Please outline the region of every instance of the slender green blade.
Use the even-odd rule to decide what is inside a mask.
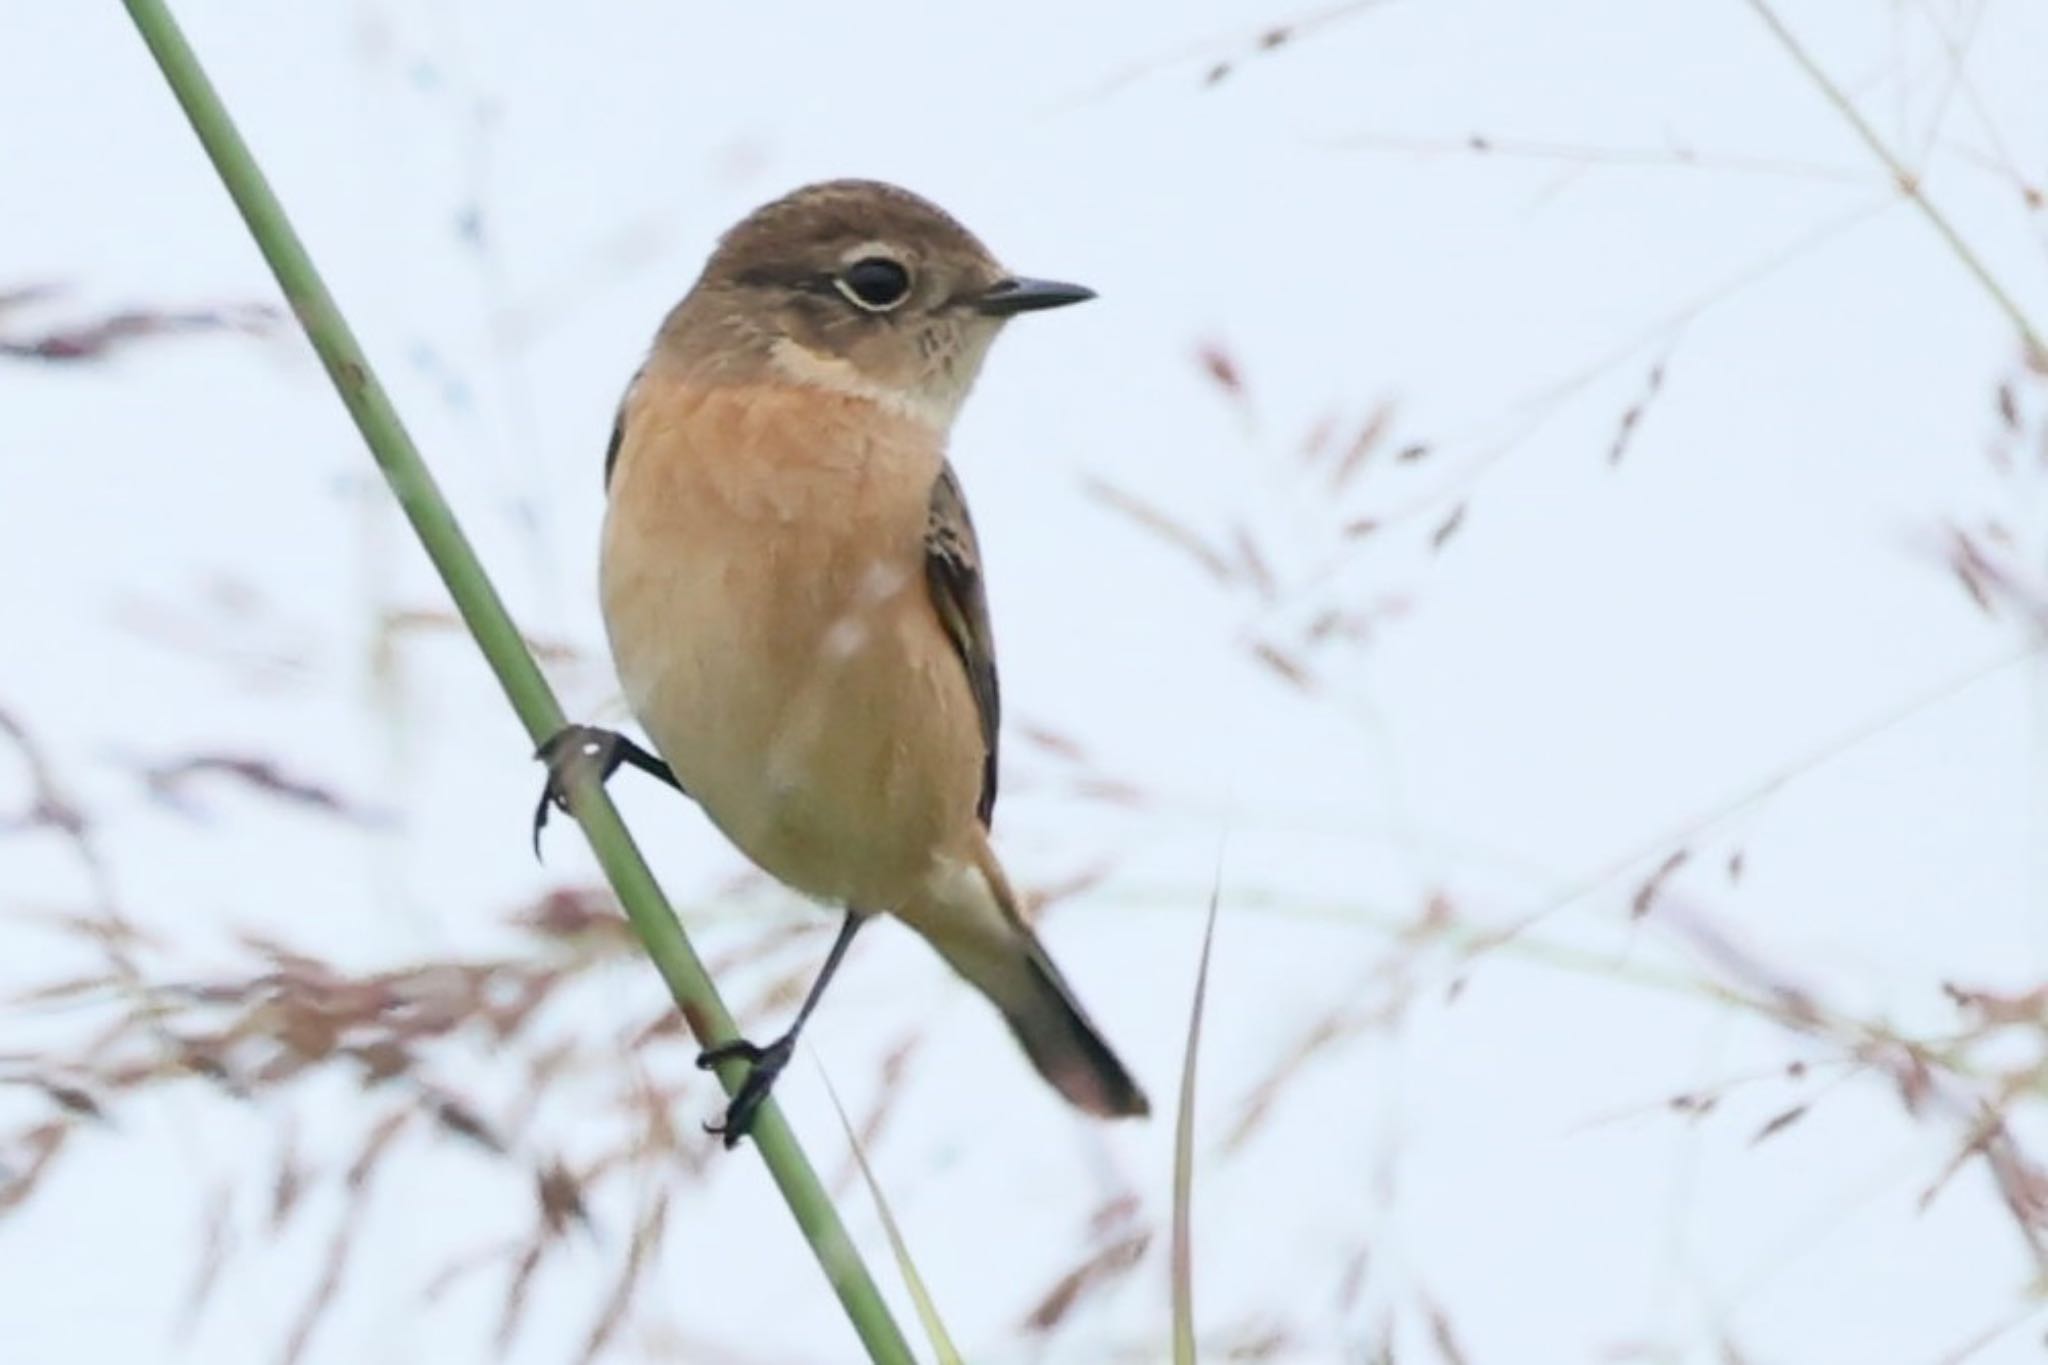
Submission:
[[[864,1149],[830,1080],[821,1067],[820,1072],[828,1095],[841,1123],[860,1172],[878,1211],[897,1263],[939,1365],[963,1365],[962,1359],[910,1254],[907,1243],[867,1159]]]
[[[1175,1365],[1195,1365],[1197,1358],[1194,1325],[1191,1216],[1194,1157],[1194,1125],[1198,1055],[1221,886],[1220,860],[1207,913],[1185,1047],[1176,1120],[1171,1241],[1172,1346]]]

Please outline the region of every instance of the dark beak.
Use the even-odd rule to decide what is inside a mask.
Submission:
[[[1006,317],[1021,313],[1060,307],[1096,298],[1095,290],[1076,284],[1027,278],[1010,278],[998,282],[974,301],[978,311],[989,316]]]

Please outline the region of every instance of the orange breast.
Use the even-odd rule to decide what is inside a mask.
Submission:
[[[936,853],[972,828],[983,744],[965,674],[931,607],[921,550],[929,496],[943,459],[938,432],[855,398],[775,385],[696,388],[662,382],[651,373],[635,387],[610,491],[602,569],[605,616],[622,683],[635,715],[710,817],[762,868],[807,894],[885,911],[913,895]]]

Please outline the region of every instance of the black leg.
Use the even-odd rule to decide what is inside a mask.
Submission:
[[[540,838],[552,806],[568,812],[566,776],[573,764],[593,765],[602,784],[623,764],[631,766],[688,795],[666,762],[622,734],[597,727],[570,724],[542,743],[535,755],[547,764],[548,773],[533,821],[534,854],[540,858]]]
[[[707,1132],[722,1136],[725,1147],[731,1150],[747,1132],[778,1077],[791,1058],[797,1038],[839,966],[866,916],[861,912],[849,909],[821,970],[787,1031],[765,1047],[740,1039],[705,1049],[696,1060],[700,1069],[712,1069],[730,1060],[749,1063],[748,1074],[729,1104],[723,1123],[706,1125]]]

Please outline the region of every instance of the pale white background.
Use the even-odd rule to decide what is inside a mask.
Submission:
[[[1985,620],[1939,559],[1940,527],[2002,519],[2030,567],[2043,543],[2042,479],[1991,472],[2001,380],[2039,429],[2048,393],[2020,372],[2013,329],[1746,6],[1388,2],[1258,52],[1274,4],[1105,5],[188,3],[178,9],[522,624],[597,661],[557,676],[572,711],[616,716],[592,591],[604,433],[649,332],[730,220],[802,181],[851,173],[896,180],[949,206],[1019,270],[1090,282],[1101,301],[1012,329],[956,434],[989,565],[1011,717],[1064,732],[1154,799],[1135,810],[1085,799],[1013,732],[999,838],[1022,878],[1051,884],[1114,856],[1112,879],[1049,917],[1047,936],[1104,1025],[1170,1106],[1204,906],[1221,847],[1224,886],[1203,1071],[1196,1240],[1200,1320],[1214,1353],[1284,1323],[1293,1361],[1445,1357],[1428,1324],[1438,1305],[1470,1361],[1926,1362],[2041,1358],[2032,1262],[1979,1164],[1918,1205],[1968,1133],[1952,1118],[1909,1118],[1881,1075],[1832,1082],[1835,1051],[1666,981],[1725,980],[1664,912],[1631,922],[1635,887],[1674,848],[1697,850],[1670,887],[1681,905],[1844,1013],[1934,1038],[1961,1022],[1940,983],[2022,991],[2048,974],[2047,680],[2017,625]],[[124,903],[192,968],[234,962],[233,931],[254,926],[355,967],[504,949],[504,911],[591,868],[567,829],[537,868],[523,846],[535,772],[488,675],[459,635],[415,632],[373,673],[378,616],[445,602],[300,343],[215,337],[140,346],[94,367],[0,367],[0,705],[32,727],[100,830]],[[975,1360],[1164,1358],[1164,1249],[1042,1344],[1017,1324],[1088,1245],[1086,1215],[1124,1181],[1164,1220],[1172,1126],[1087,1130],[1037,1084],[987,1011],[906,934],[865,944],[812,1031],[812,1053],[860,1108],[882,1051],[919,1023],[931,1034],[876,1165],[953,1332]],[[18,1362],[271,1361],[311,1285],[338,1200],[273,1244],[255,1214],[210,1308],[182,1325],[209,1189],[238,1179],[259,1197],[286,1118],[187,1087],[118,1109],[28,1205],[0,1216],[0,1358]],[[65,284],[68,300],[2,319],[12,332],[125,306],[270,299],[270,281],[117,4],[0,2],[0,285]],[[2000,164],[2048,180],[2048,12],[2023,0],[1788,1],[1786,14],[2034,317],[2048,316],[2048,236]],[[419,1141],[380,1176],[355,1266],[309,1360],[486,1360],[501,1275],[427,1306],[421,1288],[450,1257],[530,1223],[530,1186],[451,1144]],[[689,1337],[679,1359],[848,1361],[856,1347],[755,1160],[738,1153],[705,1194],[687,1186],[622,1359],[663,1358],[658,1323]],[[148,799],[134,767],[197,749],[258,753],[391,813],[367,832],[219,785],[194,817]],[[36,917],[88,901],[74,862],[54,838],[0,839],[0,982],[10,993],[78,965]],[[1266,612],[1088,494],[1091,477],[1135,494],[1223,544],[1245,525],[1303,605]],[[517,1359],[571,1359],[625,1246],[618,1210],[545,1281]],[[628,778],[618,791],[670,890],[701,907],[739,866],[689,809]],[[1318,1021],[1408,994],[1405,1014],[1317,1057],[1242,1151],[1219,1148],[1247,1095]],[[1319,691],[1304,697],[1247,654],[1318,608],[1399,604],[1364,645],[1318,655]],[[1522,942],[1586,955],[1401,949],[1393,936],[1440,893],[1469,926],[1551,911]],[[1297,448],[1326,415],[1348,436],[1379,403],[1395,404],[1389,440],[1337,505]],[[624,964],[562,1026],[622,1036],[659,1005],[651,972]],[[829,1171],[845,1146],[810,1059],[781,1089],[799,1133]],[[333,1161],[359,1134],[350,1090],[335,1084],[297,1106],[301,1143]],[[64,1011],[6,1006],[0,1054],[67,1036]],[[1325,572],[1335,526],[1419,507]],[[897,1279],[859,1189],[841,1203],[893,1294]],[[1248,386],[1235,402],[1202,372],[1198,347],[1226,347]],[[1660,360],[1665,378],[1617,468],[1607,452]],[[1750,1076],[1698,1122],[1666,1102]],[[1567,150],[1558,160],[1471,152],[1470,136]],[[1808,1117],[1756,1146],[1765,1119],[1811,1097]],[[2014,1109],[2020,1137],[2048,1141],[2038,1096]],[[0,803],[28,789],[13,755],[0,758]],[[251,660],[281,648],[299,660],[250,684]],[[1428,535],[1461,500],[1467,514],[1440,554]],[[559,1113],[547,1141],[573,1153],[587,1137]],[[1366,1287],[1347,1307],[1341,1282],[1363,1248]]]

